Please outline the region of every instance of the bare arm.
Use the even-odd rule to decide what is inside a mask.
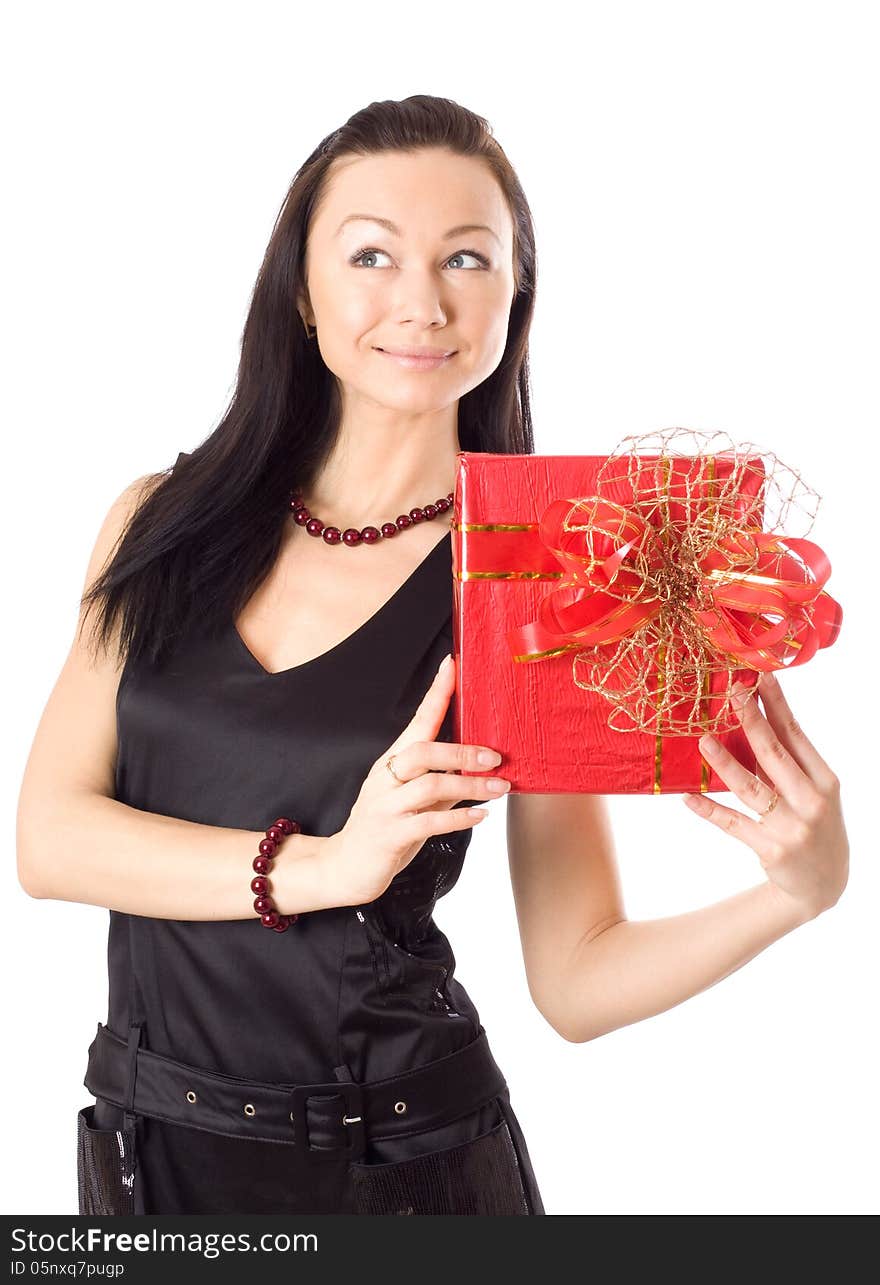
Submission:
[[[584,1042],[665,1011],[721,981],[806,920],[778,897],[772,883],[762,883],[704,908],[655,920],[622,921],[579,943],[561,980],[566,1016],[562,1032],[571,1042]]]
[[[530,989],[538,1008],[559,1033],[572,1042],[582,1042],[667,1010],[725,978],[778,939],[837,903],[847,883],[849,848],[841,810],[839,780],[797,723],[774,676],[761,676],[766,717],[760,713],[754,695],[737,711],[757,759],[759,774],[752,773],[721,746],[714,749],[706,737],[699,743],[734,796],[762,816],[761,822],[702,795],[684,796],[696,814],[753,849],[767,874],[767,881],[709,906],[667,918],[634,922],[626,919],[604,798],[590,795],[512,795],[508,800],[508,839],[511,870]]]
[[[664,919],[631,921],[625,915],[606,802],[602,796],[570,794],[548,795],[514,795],[508,798],[508,850],[530,991],[538,1008],[558,1033],[571,1042],[584,1042],[669,1009],[721,980],[802,921],[775,893],[772,884],[759,885],[710,906]]]
[[[574,952],[593,937],[626,918],[620,877],[606,800],[600,795],[564,794],[510,794],[507,799],[507,842],[510,873],[529,991],[537,1009],[563,1038],[572,1038],[571,995],[566,979]]]
[[[91,904],[140,915],[176,919],[207,920],[255,917],[249,884],[254,875],[251,865],[264,832],[213,827],[135,809],[115,799],[116,697],[122,666],[116,645],[97,656],[90,646],[81,611],[74,641],[39,723],[25,769],[17,808],[17,877],[30,896]],[[319,858],[325,839],[296,833],[283,839],[271,869],[272,897],[281,913],[291,914],[336,904]],[[89,586],[110,557],[149,477],[138,479],[119,496],[107,514],[91,557],[85,583]]]
[[[257,918],[249,885],[256,872],[250,867],[264,833],[205,825],[138,810],[98,794],[66,790],[40,811],[41,823],[32,825],[27,812],[20,813],[19,878],[30,896],[91,904],[138,915],[181,920],[219,920]],[[295,833],[284,839],[275,855],[270,876],[273,901],[282,914],[322,909],[336,902],[326,900],[319,856],[324,838]],[[24,841],[29,830],[33,842]]]

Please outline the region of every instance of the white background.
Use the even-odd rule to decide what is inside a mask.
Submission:
[[[75,1113],[92,1099],[82,1085],[87,1047],[106,1012],[106,908],[28,899],[15,878],[16,798],[34,730],[71,642],[89,552],[110,501],[136,476],[168,465],[213,429],[232,388],[245,309],[277,209],[295,170],[322,137],[369,101],[425,92],[450,97],[487,117],[521,178],[536,221],[540,288],[530,350],[538,453],[603,453],[624,435],[677,425],[722,431],[770,447],[824,496],[813,534],[834,565],[829,590],[845,607],[840,640],[782,683],[796,716],[841,779],[853,866],[839,906],[771,947],[729,978],[669,1012],[583,1045],[566,1044],[531,1005],[525,981],[505,853],[504,800],[475,833],[461,882],[436,911],[508,1080],[549,1214],[845,1214],[877,1212],[877,705],[874,699],[878,414],[877,38],[873,5],[793,3],[417,6],[175,4],[28,4],[7,21],[3,74],[6,189],[3,244],[5,658],[3,965],[5,1004],[3,1212],[75,1213]],[[611,799],[629,918],[682,914],[763,880],[756,855],[668,796]]]

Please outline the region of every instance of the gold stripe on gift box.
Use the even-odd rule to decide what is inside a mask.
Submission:
[[[562,580],[566,573],[561,569],[557,571],[487,571],[459,570],[455,573],[457,580]],[[462,564],[467,563],[466,536],[468,532],[520,532],[537,531],[539,526],[538,522],[528,523],[470,523],[461,522],[452,524],[454,530],[460,531],[465,538],[462,543]],[[555,651],[545,655],[556,655]]]
[[[662,767],[662,759],[663,737],[658,732],[655,737],[654,772],[654,781],[653,790],[655,794],[661,793]],[[656,704],[659,713],[665,680],[665,643],[658,644],[657,661],[658,678],[657,683]]]
[[[713,484],[716,480],[715,465],[715,457],[710,454],[707,458],[708,484],[707,498],[713,498],[715,494]],[[707,792],[709,788],[711,769],[701,754],[701,773],[700,792]],[[709,709],[708,702],[711,692],[710,671],[707,666],[703,682],[703,692],[706,702],[704,706],[704,714],[708,715]]]
[[[665,645],[661,644],[658,648],[657,661],[657,691],[658,729],[655,736],[654,773],[653,792],[657,794],[662,792],[663,738],[659,730],[659,711],[666,684]],[[663,469],[662,497],[664,528],[669,526],[669,496],[668,485],[671,468],[669,456],[663,455],[660,462]],[[707,500],[714,497],[714,484],[716,480],[715,465],[715,457],[709,454],[706,458],[708,480],[706,494]],[[704,758],[700,755],[701,769],[699,791],[708,792],[710,778],[710,769]],[[707,704],[710,694],[710,674],[708,668],[703,676],[701,692],[704,715],[708,713]]]
[[[654,777],[653,790],[656,795],[662,792],[662,763],[663,739],[659,727],[659,714],[662,698],[666,683],[665,658],[665,644],[661,643],[658,647],[657,656],[657,688],[656,693],[657,727],[655,734]],[[668,485],[670,469],[669,458],[664,454],[661,458],[660,463],[663,471],[662,488],[660,499],[664,531],[669,525],[669,500]]]

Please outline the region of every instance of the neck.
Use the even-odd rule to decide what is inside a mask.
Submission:
[[[437,417],[399,417],[392,424],[360,421],[356,430],[349,429],[343,421],[332,449],[310,486],[303,489],[303,498],[311,513],[326,524],[345,528],[394,522],[398,516],[447,496],[453,491],[456,471],[456,453],[460,450],[454,412],[439,423]]]

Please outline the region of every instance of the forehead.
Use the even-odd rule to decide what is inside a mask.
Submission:
[[[512,238],[512,220],[503,191],[488,165],[477,157],[462,157],[445,149],[431,148],[410,153],[390,152],[361,157],[345,157],[333,162],[329,170],[320,207],[314,213],[313,227],[324,236],[335,238],[341,222],[353,213],[365,213],[393,221],[405,237],[441,234],[456,224],[484,223],[494,230],[503,244]],[[356,221],[347,224],[341,235],[361,233],[371,225]]]

